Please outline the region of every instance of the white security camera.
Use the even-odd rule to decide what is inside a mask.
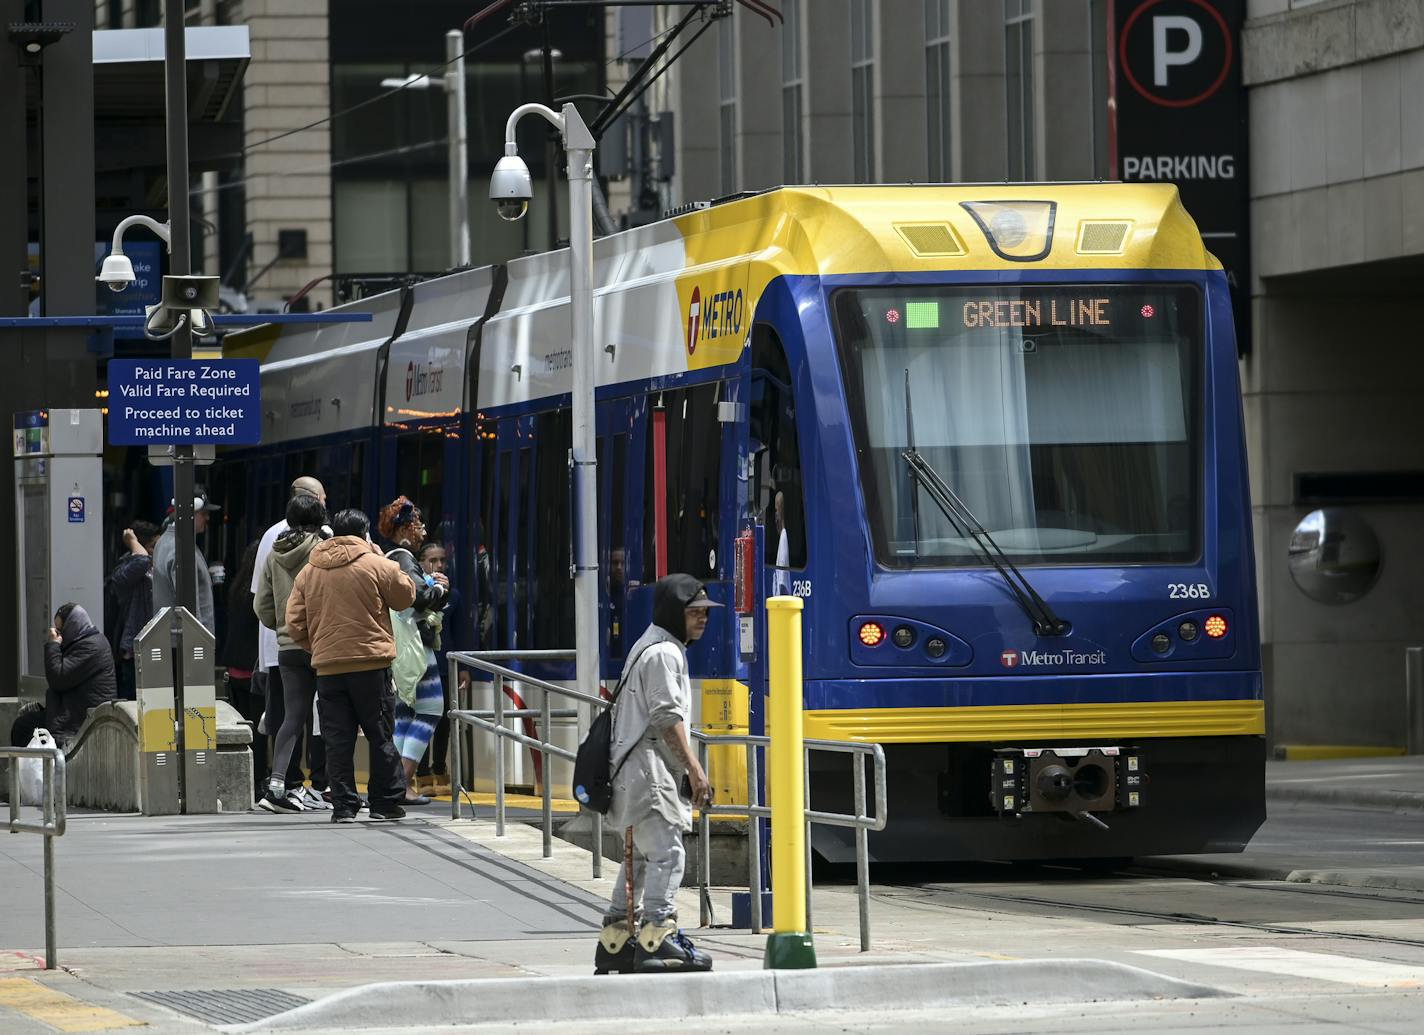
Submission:
[[[532,193],[532,179],[527,166],[517,154],[505,154],[497,164],[490,179],[489,197],[495,204],[499,216],[508,221],[515,221],[525,216]]]
[[[99,282],[106,284],[112,292],[119,293],[130,287],[137,279],[131,260],[120,251],[115,251],[104,258],[98,278]]]

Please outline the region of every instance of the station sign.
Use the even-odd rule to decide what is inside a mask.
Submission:
[[[254,445],[261,441],[260,366],[258,359],[223,360],[113,359],[108,364],[109,392],[109,442],[114,445]]]
[[[1116,176],[1127,183],[1175,183],[1185,208],[1198,225],[1208,250],[1222,262],[1232,289],[1239,350],[1244,353],[1250,345],[1249,206],[1247,104],[1241,69],[1240,39],[1246,0],[1118,0],[1113,4],[1108,52],[1114,68],[1109,80]]]

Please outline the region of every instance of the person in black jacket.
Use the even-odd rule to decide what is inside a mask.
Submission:
[[[46,702],[48,728],[57,741],[62,744],[77,734],[91,708],[116,699],[116,677],[111,646],[83,607],[73,603],[65,603],[58,610],[45,647],[45,671],[48,683]]]

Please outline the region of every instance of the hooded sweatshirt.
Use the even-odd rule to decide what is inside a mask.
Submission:
[[[264,626],[276,631],[279,651],[298,649],[287,630],[286,609],[293,585],[298,574],[306,564],[311,553],[321,540],[320,534],[298,529],[289,529],[275,540],[272,551],[261,571],[253,601],[253,611]]]
[[[296,576],[285,610],[287,634],[296,647],[308,651],[319,676],[388,668],[397,651],[387,610],[403,610],[413,605],[416,593],[414,583],[402,572],[398,564],[383,557],[367,540],[353,536],[340,536],[317,544],[309,553],[309,562]]]
[[[61,643],[48,642],[45,646],[45,670],[50,692],[48,721],[51,732],[60,740],[77,735],[89,709],[116,698],[115,668],[110,645],[82,606],[75,605],[66,617],[60,630]]]
[[[663,734],[679,722],[691,724],[692,697],[685,646],[685,606],[704,588],[697,579],[681,573],[660,578],[653,588],[653,623],[630,649],[621,687],[613,710],[612,763],[616,770],[609,821],[615,829],[637,824],[655,814],[683,831],[691,829],[691,801],[681,795],[681,783],[686,771],[682,760],[663,738]]]

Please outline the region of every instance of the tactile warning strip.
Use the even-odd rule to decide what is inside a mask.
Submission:
[[[307,998],[276,989],[246,989],[192,990],[133,992],[134,996],[166,1007],[212,1024],[233,1024],[257,1021],[310,1002]]]

